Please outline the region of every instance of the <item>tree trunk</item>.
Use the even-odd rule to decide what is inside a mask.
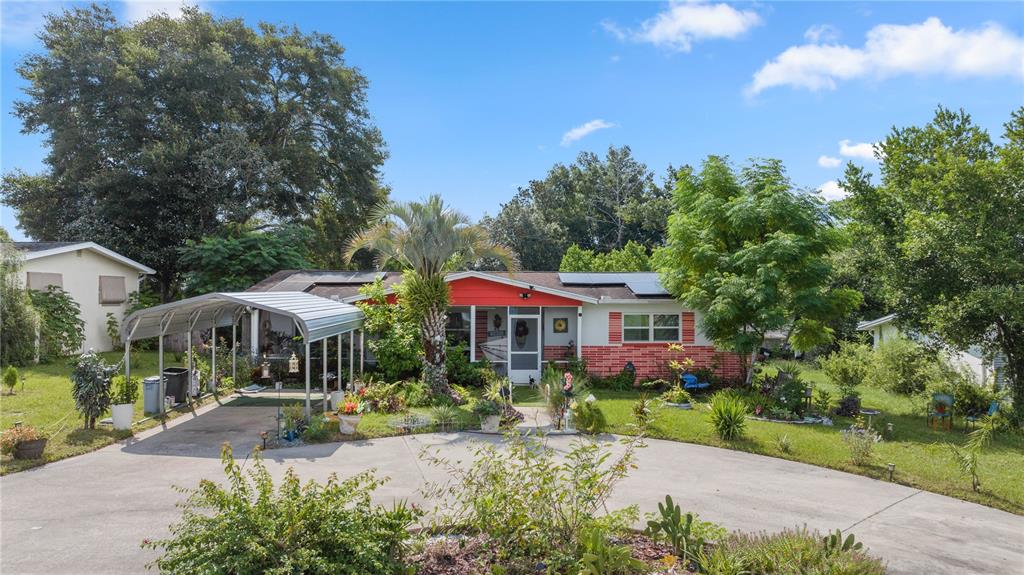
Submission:
[[[1006,378],[1013,404],[1013,412],[1011,416],[1015,423],[1019,427],[1024,427],[1024,355],[1017,353],[1013,353],[1017,350],[1005,350],[1006,360]]]
[[[446,333],[447,317],[444,309],[434,307],[423,316],[421,323],[423,358],[423,379],[430,387],[433,393],[438,396],[447,396],[457,403],[462,403],[462,398],[452,390],[447,380],[446,361]]]

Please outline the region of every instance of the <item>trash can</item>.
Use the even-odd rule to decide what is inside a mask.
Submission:
[[[144,413],[156,413],[160,412],[161,401],[160,392],[160,378],[157,376],[150,376],[143,379]]]
[[[188,389],[188,372],[187,368],[169,367],[163,370],[165,385],[165,394],[168,396],[173,396],[176,404],[186,402],[186,393]]]

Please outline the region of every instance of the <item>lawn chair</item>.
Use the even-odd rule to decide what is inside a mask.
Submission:
[[[985,417],[990,417],[996,414],[999,409],[999,401],[992,401],[987,411],[984,415],[967,415],[965,418],[965,423],[971,428],[975,427],[978,421]]]
[[[948,430],[952,429],[953,409],[954,398],[947,394],[936,393],[932,395],[928,410],[926,424],[935,429],[943,427]]]
[[[697,376],[690,374],[684,374],[680,377],[683,382],[683,389],[689,391],[699,391],[710,387],[710,383],[706,382],[698,382]]]

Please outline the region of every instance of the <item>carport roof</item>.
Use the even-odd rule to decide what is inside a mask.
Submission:
[[[122,323],[121,338],[134,340],[160,336],[162,323],[166,324],[163,332],[167,334],[187,332],[192,321],[194,326],[202,328],[209,327],[213,321],[217,327],[231,326],[236,313],[244,309],[258,309],[291,317],[299,328],[305,340],[310,342],[359,329],[362,325],[363,313],[355,306],[303,292],[241,292],[237,293],[212,293],[156,306],[134,312]]]

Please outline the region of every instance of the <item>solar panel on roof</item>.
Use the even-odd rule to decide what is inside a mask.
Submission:
[[[671,295],[662,285],[660,281],[654,280],[635,280],[626,282],[627,287],[637,296],[652,296]]]

